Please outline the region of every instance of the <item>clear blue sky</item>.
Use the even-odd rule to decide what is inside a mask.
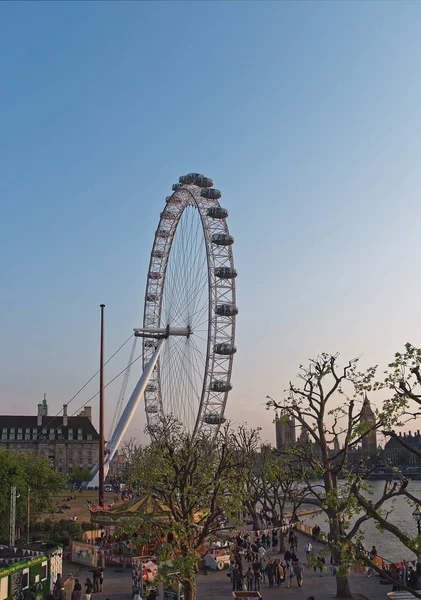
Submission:
[[[238,420],[262,421],[265,436],[273,441],[272,415],[263,410],[265,394],[279,396],[299,364],[320,351],[341,352],[345,358],[362,354],[364,364],[385,363],[407,340],[420,344],[419,304],[421,285],[418,274],[421,174],[421,3],[417,2],[38,2],[0,3],[0,166],[1,230],[0,393],[2,412],[31,413],[46,391],[54,414],[93,373],[98,365],[99,303],[107,303],[107,355],[140,323],[148,258],[158,216],[172,183],[184,172],[199,171],[214,178],[230,214],[238,276],[238,346],[228,416]],[[140,432],[144,418],[140,412],[130,432]],[[107,379],[115,374],[128,355],[107,371]],[[119,390],[106,393],[110,410]]]

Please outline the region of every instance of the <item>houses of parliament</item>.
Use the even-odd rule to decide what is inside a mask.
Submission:
[[[294,418],[287,419],[282,414],[276,416],[275,422],[276,434],[276,449],[281,450],[287,446],[298,444],[302,444],[307,446],[311,444],[311,452],[315,459],[321,459],[321,450],[318,443],[311,442],[308,432],[303,427],[300,434],[297,439],[297,427]],[[356,450],[354,448],[350,453],[358,452],[359,456],[367,460],[374,459],[378,451],[376,430],[368,432],[362,439],[360,448]],[[368,423],[375,423],[376,419],[367,396],[365,394],[361,415],[362,420]],[[331,451],[334,452],[340,450],[339,439],[335,438]]]

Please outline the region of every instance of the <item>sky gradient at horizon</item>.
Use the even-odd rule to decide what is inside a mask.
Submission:
[[[54,415],[98,368],[99,303],[106,303],[106,353],[108,357],[141,321],[147,266],[158,217],[172,184],[185,172],[198,171],[212,177],[223,193],[222,203],[230,210],[229,225],[234,238],[239,313],[236,357],[227,416],[238,422],[262,423],[264,439],[274,441],[273,415],[264,408],[266,394],[279,398],[300,364],[321,351],[340,352],[345,360],[362,354],[362,365],[386,364],[407,340],[419,345],[418,303],[421,287],[417,274],[421,139],[421,4],[406,1],[367,3],[296,2],[0,3],[0,67],[2,75],[0,168],[1,228],[1,407],[6,414],[34,413],[45,391]],[[139,436],[146,418],[140,409],[128,433]],[[75,411],[98,388],[95,381],[72,405]],[[127,353],[107,368],[107,380],[124,367]],[[106,391],[109,416],[118,393],[117,384]]]

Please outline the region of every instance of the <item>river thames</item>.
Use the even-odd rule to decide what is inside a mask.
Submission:
[[[364,534],[363,544],[366,549],[370,551],[372,545],[376,545],[378,555],[393,562],[405,559],[411,560],[417,557],[399,541],[394,535],[387,531],[380,532],[372,520],[362,526],[361,530]],[[391,511],[387,518],[388,521],[399,528],[402,532],[413,538],[417,533],[417,527],[412,514],[415,507],[402,497],[400,497],[392,501],[385,503],[384,508]],[[324,514],[320,513],[308,518],[304,518],[304,523],[311,526],[318,524],[324,532],[328,530]],[[370,497],[374,502],[380,497],[383,491],[385,481],[371,481],[372,493]],[[421,481],[414,481],[409,483],[408,489],[415,497],[420,499],[421,505]],[[304,508],[311,508],[308,504]]]

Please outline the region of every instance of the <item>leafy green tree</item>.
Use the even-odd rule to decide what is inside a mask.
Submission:
[[[65,482],[64,478],[52,468],[48,460],[41,460],[26,454],[0,449],[0,539],[4,542],[8,542],[8,534],[10,510],[10,501],[11,487],[16,486],[18,498],[16,504],[16,526],[18,531],[26,528],[27,520],[28,494],[30,495],[30,517],[33,522],[43,513],[50,509],[52,496],[63,489]]]
[[[71,470],[68,476],[68,482],[74,484],[79,485],[85,482],[90,481],[91,477],[90,469],[86,468],[80,468]]]
[[[168,521],[151,518],[148,530],[145,516],[142,527],[145,534],[152,532],[156,538],[158,527],[164,542],[158,553],[159,560],[172,560],[172,570],[176,573],[184,588],[185,600],[195,599],[195,570],[199,556],[198,552],[208,538],[219,529],[225,519],[234,524],[243,505],[244,483],[248,475],[247,461],[237,450],[234,433],[227,424],[215,440],[204,434],[194,438],[173,417],[162,421],[157,429],[150,430],[153,440],[149,446],[137,449],[132,454],[129,466],[129,481],[140,482],[143,494],[152,495],[170,510]]]

